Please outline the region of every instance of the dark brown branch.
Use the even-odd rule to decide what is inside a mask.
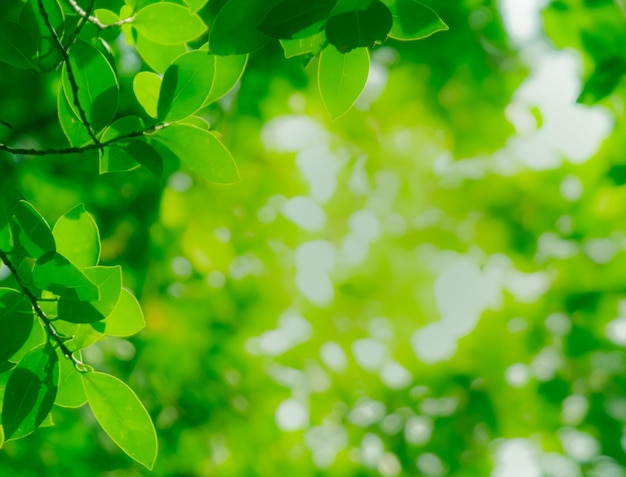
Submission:
[[[134,131],[103,142],[93,143],[78,147],[71,147],[56,149],[50,149],[40,150],[34,149],[16,148],[0,143],[0,149],[11,154],[15,154],[31,156],[61,155],[72,154],[79,154],[91,150],[100,150],[115,143],[128,139],[143,136],[152,133],[169,126],[169,123],[163,123],[142,131]]]
[[[85,368],[85,364],[74,356],[72,351],[66,346],[63,338],[58,332],[49,318],[45,315],[38,302],[40,299],[36,297],[24,283],[19,276],[13,264],[10,260],[7,253],[0,250],[0,260],[11,272],[21,291],[29,300],[36,315],[44,325],[49,336],[54,340],[65,357],[71,361],[77,369],[81,370]]]
[[[87,118],[86,113],[80,104],[78,95],[79,89],[73,70],[69,60],[69,56],[68,52],[62,43],[50,21],[50,20],[43,4],[43,0],[38,0],[39,9],[43,19],[58,49],[62,56],[65,63],[67,72],[73,95],[73,101],[78,112],[81,121],[87,130],[88,134],[95,144],[98,144],[99,142]]]

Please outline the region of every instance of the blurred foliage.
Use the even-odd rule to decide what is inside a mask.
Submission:
[[[253,54],[238,90],[202,112],[237,159],[243,182],[226,186],[207,184],[185,168],[158,178],[146,169],[100,175],[93,156],[0,157],[1,190],[28,199],[52,222],[81,201],[96,217],[103,238],[101,263],[123,265],[125,283],[141,300],[148,328],[132,340],[109,339],[86,350],[83,357],[96,368],[125,378],[140,396],[155,421],[161,445],[153,476],[486,476],[625,476],[625,438],[626,254],[624,128],[624,18],[612,1],[553,1],[541,12],[545,31],[523,44],[507,36],[497,4],[488,0],[425,2],[436,9],[450,29],[416,43],[391,42],[372,51],[373,73],[355,109],[331,123],[317,92],[315,61],[304,68],[301,58],[287,59],[276,41]],[[55,408],[53,425],[17,442],[8,442],[0,452],[0,475],[129,476],[149,474],[114,447],[85,409],[78,413]],[[0,110],[14,128],[0,127],[1,142],[22,145],[63,144],[55,113],[57,85],[45,74],[29,76],[4,65],[0,79]],[[567,88],[560,77],[551,78],[546,101],[524,102],[520,92],[537,74],[539,57],[572,58],[583,81],[555,121],[550,100]],[[587,132],[603,121],[608,125],[591,148],[579,145]],[[130,88],[131,68],[119,72],[123,88]],[[124,54],[122,42],[112,41],[114,57]],[[549,162],[532,162],[550,149]],[[577,114],[586,116],[582,126],[572,123]],[[561,133],[559,146],[544,145]]]

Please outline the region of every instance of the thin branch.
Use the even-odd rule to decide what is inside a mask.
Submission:
[[[67,44],[66,49],[68,49],[72,47],[80,32],[86,23],[88,18],[92,13],[95,6],[95,0],[91,0],[89,6],[85,12],[84,10],[85,16],[81,16],[81,18],[73,32],[68,36]]]
[[[62,155],[69,154],[79,154],[91,150],[100,150],[115,143],[128,139],[143,136],[152,133],[169,126],[169,123],[163,123],[142,131],[134,131],[103,142],[93,143],[78,147],[71,147],[56,149],[48,149],[42,150],[32,149],[16,148],[0,143],[0,149],[11,154],[16,154],[30,156]]]
[[[40,299],[36,297],[24,283],[19,276],[13,264],[6,253],[0,250],[0,261],[6,265],[11,272],[23,294],[28,298],[36,315],[45,326],[49,336],[54,340],[65,357],[71,361],[75,367],[84,369],[86,365],[74,356],[72,351],[66,346],[63,338],[56,329],[51,321],[45,314],[39,305]]]
[[[1,120],[0,119],[0,124],[1,124],[9,128],[9,129],[13,129],[12,125],[9,123],[5,121]]]
[[[95,25],[97,27],[103,30],[124,25],[125,24],[130,23],[134,20],[134,16],[129,17],[125,19],[121,19],[111,24],[104,24],[96,17],[87,12],[92,9],[88,9],[88,11],[83,10],[78,3],[74,0],[68,0],[68,2],[75,12],[84,19]]]
[[[72,68],[69,60],[69,56],[68,52],[63,45],[54,28],[51,23],[47,13],[43,4],[43,0],[38,0],[39,9],[43,19],[50,33],[62,56],[65,63],[73,95],[73,99],[81,121],[86,128],[89,135],[96,145],[99,142],[91,126],[88,121],[85,111],[80,104],[78,94],[79,88]]]

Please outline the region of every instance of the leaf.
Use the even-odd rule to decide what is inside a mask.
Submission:
[[[57,102],[58,116],[60,124],[64,134],[68,140],[69,144],[74,147],[79,147],[88,143],[92,140],[88,133],[86,126],[81,121],[77,114],[69,103],[63,87],[59,87]]]
[[[299,32],[306,29],[308,33],[306,36],[319,32],[326,21],[330,13],[338,0],[322,0],[311,2],[304,2],[301,0],[280,0],[267,14],[258,27],[259,31],[270,37],[280,39],[291,39]]]
[[[208,131],[184,124],[175,124],[160,130],[153,136],[174,153],[193,170],[206,180],[221,183],[231,183],[240,180],[236,164],[231,154],[215,135]]]
[[[223,56],[211,55],[214,61],[214,73],[210,92],[208,96],[205,100],[204,106],[212,103],[218,100],[230,92],[241,78],[246,67],[249,55],[245,55],[237,55]]]
[[[55,241],[49,226],[45,220],[35,209],[30,203],[22,200],[18,202],[13,212],[12,223],[13,236],[17,246],[18,244],[28,256],[37,259],[47,252],[54,252],[56,249]]]
[[[332,47],[326,47],[320,55],[318,74],[318,83],[322,99],[331,118],[336,119],[346,113],[356,101],[365,85],[369,71],[369,55],[367,49],[362,48],[353,50],[347,54],[342,54]]]
[[[6,205],[4,201],[0,201],[0,251],[9,252],[13,249],[13,237],[11,227],[11,223],[10,214],[8,213]],[[1,261],[0,263],[0,269],[2,266]]]
[[[95,131],[101,131],[113,118],[117,110],[118,100],[118,82],[114,71],[104,55],[96,48],[82,40],[76,40],[69,52],[69,58],[78,88],[78,100],[87,117],[88,122]],[[68,76],[67,65],[64,64],[62,75],[63,87],[69,104],[73,111],[80,117],[75,105],[74,92]]]
[[[75,408],[80,407],[86,403],[87,399],[80,373],[76,369],[72,361],[68,359],[57,348],[57,356],[59,364],[59,370],[58,389],[55,400],[55,404],[62,407],[71,408]],[[80,353],[74,352],[75,356],[80,360]]]
[[[321,49],[326,39],[325,32],[322,31],[312,36],[300,39],[280,40],[280,42],[283,48],[286,58],[290,58],[301,55],[308,54],[317,54]]]
[[[168,45],[181,44],[195,39],[204,33],[208,29],[199,16],[191,12],[188,8],[168,2],[149,4],[137,11],[132,24],[137,31],[150,40],[156,43]]]
[[[174,122],[190,116],[200,109],[209,95],[214,75],[214,68],[215,62],[213,57],[207,55],[205,51],[197,50],[179,56],[167,69],[162,81],[159,96],[157,111],[157,117],[163,121]]]
[[[79,204],[57,220],[52,232],[57,244],[57,251],[66,258],[79,269],[96,265],[99,260],[101,247],[99,233],[95,220],[89,213],[87,213],[83,204]]]
[[[17,68],[37,68],[33,59],[37,51],[37,47],[33,38],[28,31],[18,24],[0,18],[0,60]]]
[[[148,412],[133,391],[124,383],[111,375],[95,372],[81,374],[89,405],[96,419],[109,437],[129,456],[149,469],[153,467],[158,452],[156,433]]]
[[[34,285],[43,290],[47,290],[58,295],[73,297],[83,301],[97,301],[99,296],[98,286],[88,279],[83,273],[64,257],[58,253],[54,252],[48,252],[38,259],[32,273]]]
[[[235,55],[249,53],[259,49],[269,42],[270,38],[256,29],[259,23],[278,0],[229,0],[221,9],[216,16],[209,32],[209,52],[218,55]]]
[[[189,7],[192,12],[197,12],[206,4],[208,0],[184,0],[185,2]]]
[[[0,288],[0,363],[6,362],[10,358],[27,342],[33,327],[34,321],[33,309],[27,297],[19,291],[7,288]]]
[[[62,57],[56,45],[48,27],[40,12],[39,5],[39,0],[26,0],[19,19],[19,24],[28,32],[32,35],[35,40],[37,53],[36,62],[39,69],[47,70],[55,68],[62,61]],[[44,0],[42,3],[47,15],[49,22],[59,38],[63,37],[65,22],[63,11],[57,0]]]
[[[111,336],[122,337],[127,337],[135,334],[145,327],[145,320],[139,303],[135,297],[126,289],[122,289],[119,300],[115,308],[107,317],[104,321],[106,334]]]
[[[122,282],[121,267],[118,266],[110,267],[99,266],[87,268],[83,270],[84,275],[93,283],[97,286],[98,293],[99,297],[92,300],[81,300],[72,296],[64,295],[59,298],[58,307],[58,319],[74,323],[90,323],[104,319],[107,316],[113,311],[120,297]]]
[[[46,418],[54,402],[57,390],[58,374],[58,361],[56,353],[50,344],[47,343],[30,351],[12,371],[6,386],[2,410],[4,432],[7,439],[15,439],[23,437],[33,432]]]
[[[157,106],[159,98],[159,93],[161,86],[162,78],[158,75],[151,72],[143,71],[134,76],[133,83],[133,90],[138,101],[148,115],[153,118],[157,118]]]
[[[152,147],[141,137],[134,137],[119,140],[111,144],[105,148],[100,158],[99,165],[99,173],[103,173],[119,171],[127,171],[135,169],[143,164],[158,175],[160,175],[162,168],[160,157]],[[136,116],[128,116],[117,120],[107,128],[105,130],[102,136],[102,141],[108,141],[132,133],[144,130],[143,120]]]
[[[171,63],[179,56],[187,51],[185,44],[165,45],[154,42],[150,40],[136,31],[132,31],[137,51],[141,57],[148,66],[158,73],[163,74]]]
[[[388,36],[394,39],[406,41],[422,39],[427,37],[439,31],[444,31],[449,29],[436,12],[422,2],[415,0],[384,0],[391,12],[393,19],[393,25]]]
[[[341,52],[347,52],[359,47],[372,47],[376,43],[381,43],[385,41],[392,27],[393,19],[390,10],[379,0],[370,0],[366,2],[359,0],[339,0],[326,24],[325,31],[328,42],[333,45]]]
[[[42,325],[40,321],[35,319],[29,336],[26,341],[18,351],[11,357],[11,361],[18,362],[22,360],[25,355],[33,349],[42,345],[46,342],[47,338],[47,334]]]

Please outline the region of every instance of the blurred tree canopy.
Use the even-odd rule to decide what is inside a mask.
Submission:
[[[149,138],[105,157],[97,147],[74,154],[31,155],[28,150],[80,148],[94,140],[81,126],[81,114],[65,93],[73,89],[66,69],[49,67],[63,63],[48,34],[35,46],[37,71],[18,62],[36,60],[2,42],[0,53],[0,192],[9,205],[24,198],[52,225],[81,203],[96,221],[101,241],[99,266],[121,266],[123,285],[140,300],[146,327],[132,337],[107,336],[82,350],[82,361],[130,384],[152,418],[159,441],[159,454],[151,472],[132,460],[101,430],[89,407],[52,407],[51,419],[25,438],[6,441],[0,451],[0,475],[129,476],[300,476],[609,477],[626,475],[626,292],[626,193],[625,124],[626,22],[622,0],[491,1],[485,0],[360,2],[317,2],[304,23],[272,21],[290,16],[298,2],[101,0],[77,2],[110,29],[82,20],[74,1],[44,1],[58,6],[66,35],[82,22],[75,61],[75,70],[113,71],[119,86],[117,110],[107,114],[108,101],[90,119],[99,142],[145,128]],[[225,61],[226,87],[192,104],[180,102],[180,77],[210,57],[207,49]],[[0,38],[10,37],[24,21],[46,33],[38,15],[40,0],[11,0],[0,5]],[[420,41],[403,41],[411,23],[390,23],[385,14],[402,5],[434,12]],[[323,61],[348,62],[346,72],[359,71],[368,56],[363,90],[354,102],[344,84],[325,79]],[[156,7],[187,16],[185,28],[161,27],[149,13]],[[224,169],[206,170],[199,156],[209,150],[223,158]],[[376,17],[364,37],[340,26]],[[15,288],[15,278],[5,265],[0,271],[0,286]],[[185,142],[170,131],[194,130]],[[136,123],[112,123],[128,115],[138,118]],[[0,386],[4,390],[9,372],[1,369]],[[190,35],[182,44],[166,35]],[[175,125],[150,131],[158,123]]]

